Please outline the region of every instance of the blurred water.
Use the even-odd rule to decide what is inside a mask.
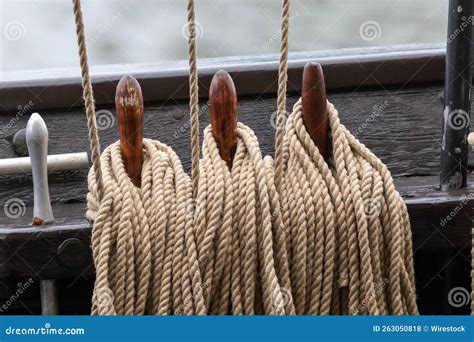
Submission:
[[[443,42],[446,36],[448,0],[292,0],[290,51],[299,51],[414,43]],[[187,58],[187,44],[183,32],[186,16],[186,0],[82,0],[89,53],[91,64],[110,64],[182,59]],[[78,64],[71,0],[0,0],[1,53],[0,58],[1,70],[11,70],[74,66]],[[207,57],[254,54],[279,52],[280,0],[198,0],[196,9],[200,39],[198,43],[198,57]]]

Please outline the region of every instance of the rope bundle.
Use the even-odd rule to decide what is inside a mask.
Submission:
[[[192,200],[191,181],[184,172],[178,158],[171,148],[156,141],[144,139],[144,159],[142,175],[142,187],[138,188],[131,182],[125,170],[118,142],[107,147],[101,156],[104,187],[104,198],[98,203],[94,169],[89,172],[88,218],[94,221],[92,240],[93,253],[96,269],[96,280],[93,301],[93,314],[141,315],[146,314],[205,314],[197,255],[193,232],[193,211],[189,206]]]
[[[388,169],[340,123],[337,112],[332,104],[328,104],[333,159],[330,165],[326,163],[304,127],[300,100],[288,120],[283,150],[284,165],[281,194],[284,225],[287,229],[287,243],[290,262],[290,275],[297,314],[417,314],[410,225],[405,204],[395,189]]]
[[[206,287],[205,302],[210,314],[235,314],[240,315],[293,313],[284,232],[281,223],[278,197],[273,182],[273,169],[271,157],[262,158],[257,139],[251,129],[239,122],[237,129],[237,147],[231,171],[221,157],[209,126],[204,130],[203,157],[200,164],[200,174],[196,206],[196,236],[203,283]]]
[[[119,143],[107,147],[100,158],[92,89],[88,67],[80,0],[73,0],[93,163],[89,176],[88,217],[94,221],[92,245],[96,274],[92,313],[101,315],[184,314],[279,314],[416,314],[411,235],[406,206],[395,190],[389,170],[341,125],[333,105],[329,106],[333,159],[332,163],[326,164],[304,128],[301,116],[301,102],[297,103],[286,127],[284,123],[288,56],[289,0],[283,0],[275,164],[269,156],[263,159],[254,133],[241,123],[237,129],[238,141],[232,169],[222,160],[209,127],[204,132],[203,159],[199,160],[199,115],[194,0],[188,1],[191,131],[192,141],[192,181],[184,172],[178,158],[171,148],[157,141],[145,139],[141,189],[135,187],[125,171]]]

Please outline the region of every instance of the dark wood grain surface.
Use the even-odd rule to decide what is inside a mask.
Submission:
[[[384,87],[346,91],[329,92],[328,97],[338,110],[342,123],[377,155],[388,166],[394,177],[408,177],[439,174],[439,162],[442,120],[441,84],[428,84],[423,86],[411,87],[406,86]],[[190,170],[190,133],[188,105],[186,101],[171,101],[145,104],[144,116],[144,137],[156,139],[171,146],[179,156],[186,171]],[[89,151],[85,113],[80,108],[40,111],[48,127],[50,139],[49,144],[49,154]],[[276,101],[275,96],[240,96],[238,109],[239,120],[253,129],[258,137],[263,154],[273,154]],[[50,190],[53,203],[83,202],[86,194],[86,169],[72,172],[50,173]],[[0,176],[0,186],[3,200],[14,197],[19,198],[30,206],[32,202],[32,184],[31,175]],[[0,136],[0,158],[16,157],[12,143],[13,135],[17,130],[25,127],[30,115],[24,115],[14,122],[11,128]],[[99,132],[102,148],[118,140],[117,122],[115,120],[101,127]],[[209,105],[203,101],[200,108],[201,130],[209,124]],[[115,118],[115,111],[112,106],[98,108],[98,113],[105,117]],[[288,106],[290,110],[300,96],[292,92],[288,97]],[[4,114],[0,116],[0,128],[10,122],[12,116]]]

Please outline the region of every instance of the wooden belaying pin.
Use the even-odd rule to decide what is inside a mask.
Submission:
[[[236,149],[237,143],[237,99],[236,90],[231,76],[225,70],[219,70],[214,76],[211,82],[209,93],[210,113],[211,128],[213,136],[216,141],[221,157],[227,164],[230,170],[232,168],[232,164]]]
[[[133,184],[140,188],[141,185],[141,176],[143,160],[143,113],[144,109],[143,102],[143,98],[141,88],[138,82],[133,76],[125,75],[121,79],[117,86],[116,91],[115,102],[118,120],[119,133],[121,150],[125,169]]]
[[[318,63],[309,62],[305,66],[303,73],[302,94],[303,121],[307,131],[324,159],[327,160],[328,156],[328,122],[327,101],[325,84],[323,72],[320,64]]]
[[[27,124],[26,131],[26,140],[31,163],[33,177],[34,201],[33,220],[32,225],[37,226],[46,223],[54,222],[49,193],[47,169],[48,139],[48,131],[45,123],[39,114],[35,113],[31,115]],[[40,292],[42,312],[43,315],[54,315],[58,314],[58,304],[56,280],[52,279],[40,280]]]

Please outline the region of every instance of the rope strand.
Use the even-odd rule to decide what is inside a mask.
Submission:
[[[287,87],[288,51],[289,29],[290,7],[290,0],[282,0],[281,29],[280,56],[278,76],[278,84],[277,107],[276,122],[275,145],[275,182],[277,189],[280,189],[282,174],[282,160],[283,140],[286,118],[286,97]]]
[[[198,80],[197,59],[196,36],[195,13],[195,7],[194,0],[188,0],[187,6],[188,18],[187,16],[188,39],[189,72],[189,78],[190,98],[189,102],[190,106],[191,145],[192,165],[192,171],[193,197],[196,198],[199,178],[199,166],[200,152],[199,145],[200,147],[199,138],[199,91]]]
[[[100,149],[100,145],[97,127],[95,111],[94,98],[91,80],[89,69],[87,52],[85,39],[84,26],[80,0],[73,0],[73,9],[75,20],[77,40],[79,51],[83,93],[86,111],[90,145],[91,155],[97,187],[97,196],[99,201],[102,199],[104,190],[103,182],[103,178],[101,170]]]

